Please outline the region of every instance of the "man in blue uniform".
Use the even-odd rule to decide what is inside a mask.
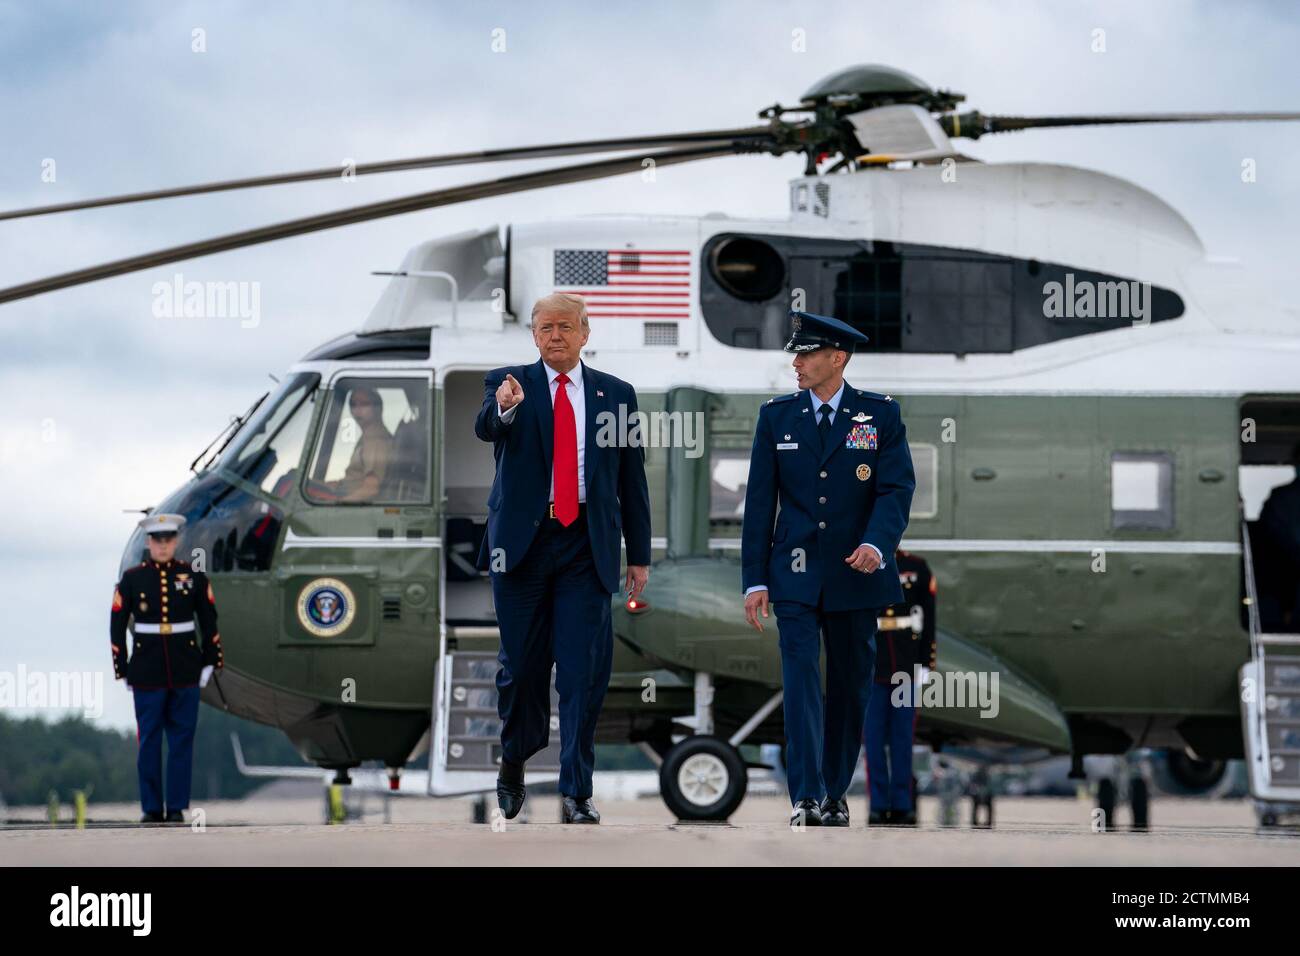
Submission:
[[[138,731],[138,775],[144,823],[183,823],[191,792],[192,748],[198,716],[200,689],[223,664],[214,595],[206,575],[175,557],[179,529],[187,519],[175,514],[152,514],[139,522],[147,535],[149,559],[124,571],[113,598],[110,628],[115,678],[124,680],[133,692]],[[165,732],[168,749],[164,816],[162,741]],[[129,626],[134,638],[129,660],[126,634]]]
[[[936,665],[936,580],[927,563],[917,555],[898,549],[894,563],[904,594],[904,602],[886,608],[878,619],[877,654],[874,687],[869,699],[864,732],[869,794],[869,825],[916,826],[912,765],[912,755],[916,715],[913,688],[925,684]]]
[[[833,318],[793,311],[793,334],[784,349],[791,353],[800,391],[768,400],[760,409],[748,474],[742,542],[742,583],[747,621],[761,632],[770,604],[777,617],[783,672],[787,778],[793,807],[792,825],[849,825],[846,795],[859,753],[875,655],[874,638],[878,610],[903,600],[898,575],[886,569],[906,528],[915,481],[901,413],[891,397],[855,388],[844,380],[845,367],[856,348],[867,343],[867,336]],[[827,661],[826,693],[823,701],[819,657],[824,642]]]

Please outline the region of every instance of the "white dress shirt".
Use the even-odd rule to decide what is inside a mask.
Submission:
[[[569,380],[566,386],[566,392],[573,410],[576,429],[578,472],[578,499],[581,504],[586,501],[585,474],[585,394],[583,386],[583,366],[580,361],[567,375]],[[557,382],[559,373],[543,361],[547,376],[553,410],[558,388]],[[498,403],[499,420],[508,425],[512,420],[518,405],[503,411]],[[549,497],[549,502],[554,502],[554,474],[552,468]]]
[[[814,422],[820,427],[820,410],[823,405],[830,405],[830,411],[827,416],[832,426],[839,407],[845,388],[845,383],[843,379],[839,388],[828,401],[821,400],[814,391],[809,390],[814,416]],[[869,542],[861,542],[876,552],[877,556],[880,560],[880,567],[884,568],[885,562],[879,548]],[[755,591],[768,590],[767,585],[755,585],[746,590],[745,595],[747,596]]]

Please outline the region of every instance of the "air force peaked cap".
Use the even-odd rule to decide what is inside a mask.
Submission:
[[[783,350],[795,353],[812,351],[826,347],[843,350],[852,354],[856,348],[867,344],[868,337],[840,320],[830,317],[792,310],[790,314],[793,332]]]

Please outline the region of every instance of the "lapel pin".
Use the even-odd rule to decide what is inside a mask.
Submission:
[[[596,396],[599,397],[604,397],[604,394],[602,390],[597,390],[596,392]]]

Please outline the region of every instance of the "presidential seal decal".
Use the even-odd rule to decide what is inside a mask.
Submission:
[[[305,630],[318,637],[335,637],[346,631],[356,615],[356,603],[353,591],[343,582],[334,578],[319,578],[308,583],[300,593],[297,605],[298,619]]]
[[[871,475],[871,469],[869,465],[861,464],[856,468],[856,477],[861,481],[865,481],[869,479]]]

